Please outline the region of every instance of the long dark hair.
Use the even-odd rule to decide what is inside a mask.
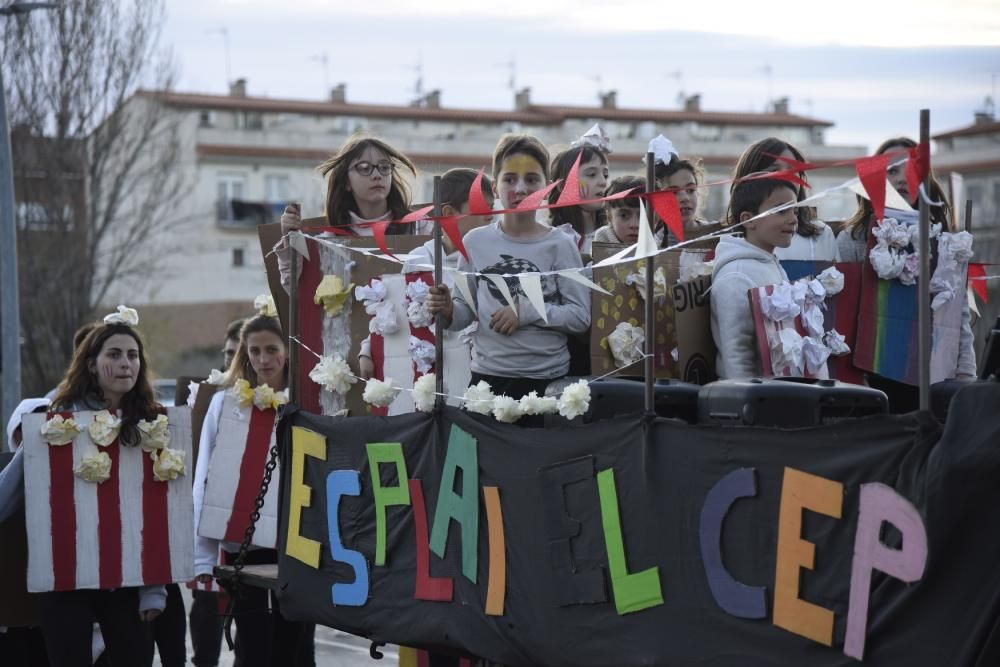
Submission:
[[[781,155],[786,149],[800,162],[806,161],[801,152],[791,144],[775,137],[769,137],[758,141],[747,148],[739,159],[733,175],[736,179],[745,177],[755,173],[765,171],[779,161],[774,156]],[[814,223],[814,212],[812,207],[800,206],[795,209],[797,221],[796,233],[806,238],[816,236],[822,232],[822,227]],[[808,196],[804,186],[799,185],[796,190],[797,194],[797,200],[801,201]],[[807,176],[803,171],[796,175],[808,182]],[[779,166],[783,171],[790,167],[780,162]],[[731,192],[736,186],[735,182],[731,186]]]
[[[352,161],[364,153],[368,148],[372,148],[384,154],[392,164],[392,181],[387,196],[387,204],[393,220],[399,220],[410,212],[410,193],[408,185],[400,177],[400,166],[405,168],[416,177],[416,167],[410,159],[384,142],[376,138],[362,135],[355,135],[350,138],[337,153],[321,164],[318,169],[327,179],[326,213],[329,225],[349,227],[352,223],[350,213],[359,213],[354,196],[350,190],[348,173]],[[386,234],[401,234],[410,232],[404,225],[392,225],[387,229]]]
[[[874,220],[874,210],[870,201],[865,197],[857,196],[858,205],[856,211],[847,221],[844,227],[845,231],[849,231],[851,238],[867,238],[868,227]],[[932,223],[941,223],[943,229],[950,229],[949,216],[950,206],[942,188],[932,174],[931,179],[930,196],[932,200],[941,202],[945,205],[938,207],[932,207],[930,211],[930,219]],[[879,155],[899,149],[909,149],[917,146],[916,142],[906,137],[893,137],[881,143],[874,154]],[[915,207],[919,209],[922,204],[917,196]],[[916,196],[917,192],[910,195]]]
[[[149,373],[142,340],[137,331],[128,325],[119,323],[97,323],[76,348],[71,362],[52,402],[52,411],[69,410],[106,404],[106,399],[98,381],[97,375],[90,370],[90,362],[95,362],[108,339],[117,334],[128,335],[136,341],[140,364],[139,370],[134,387],[122,397],[120,404],[122,425],[119,434],[119,441],[126,446],[138,446],[141,435],[137,427],[138,421],[154,419],[165,410],[156,400],[149,377]]]
[[[552,159],[549,171],[551,180],[565,179],[579,156],[581,167],[595,157],[599,157],[603,165],[608,165],[607,153],[595,147],[585,145],[568,149],[556,154]],[[563,224],[570,224],[575,231],[583,237],[586,232],[583,227],[583,214],[580,206],[565,206],[550,210],[550,220],[553,227]],[[594,212],[595,218],[595,230],[606,224],[607,215],[603,207],[599,210]],[[550,203],[556,202],[564,191],[565,181],[554,188],[547,197]]]
[[[277,317],[271,317],[264,315],[257,315],[245,321],[239,335],[239,346],[227,372],[226,385],[230,386],[240,379],[246,380],[253,387],[258,386],[258,377],[251,364],[248,350],[247,339],[250,334],[266,331],[273,333],[279,337],[287,348],[280,323]],[[287,383],[288,371],[288,360],[286,355],[285,365],[283,370]]]

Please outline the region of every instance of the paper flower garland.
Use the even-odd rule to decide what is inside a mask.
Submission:
[[[206,381],[209,384],[217,386],[223,386],[226,384],[227,376],[227,372],[222,372],[217,369],[212,369]]]
[[[536,391],[531,391],[520,399],[520,410],[523,415],[533,415],[556,414],[558,411],[558,399],[555,397],[539,397]]]
[[[108,454],[104,450],[92,455],[82,458],[78,464],[72,469],[75,476],[86,481],[99,484],[110,478],[111,460]]]
[[[160,451],[158,456],[153,455],[153,476],[156,481],[164,482],[176,479],[178,476],[186,473],[185,460],[185,452],[181,450],[165,448]]]
[[[73,418],[66,419],[57,414],[52,417],[42,424],[41,435],[46,442],[51,445],[64,445],[73,441],[77,435],[82,431]]]
[[[275,409],[288,402],[287,391],[275,392],[267,383],[251,389],[249,382],[243,378],[236,381],[231,390],[238,400],[242,409],[252,404],[260,410]]]
[[[494,396],[491,388],[487,382],[482,380],[475,385],[472,385],[467,388],[463,396],[463,407],[469,412],[486,415],[492,411],[492,407]]]
[[[117,416],[112,414],[107,409],[102,411],[96,412],[87,428],[89,436],[94,443],[100,446],[105,447],[111,444],[118,436],[121,426],[121,421]]]
[[[392,386],[392,378],[387,378],[383,381],[372,378],[367,381],[362,397],[365,402],[377,407],[387,407],[394,401],[400,390]]]
[[[309,376],[313,381],[320,385],[327,391],[342,394],[346,394],[349,390],[351,385],[357,382],[357,378],[352,375],[350,367],[340,355],[332,356],[322,356],[316,366],[310,371]]]
[[[512,423],[517,421],[522,415],[520,408],[520,404],[518,400],[507,396],[502,395],[494,397],[492,408],[492,414],[498,421],[506,423]]]
[[[240,407],[244,408],[250,405],[253,401],[254,395],[254,391],[247,380],[243,379],[239,379],[234,384],[231,390],[232,394],[237,397]]]
[[[433,410],[436,402],[436,377],[434,373],[427,373],[418,378],[414,385],[412,392],[416,410],[423,412],[429,412]]]
[[[568,419],[573,419],[585,413],[589,408],[589,404],[591,396],[589,385],[585,379],[582,379],[565,387],[557,403],[559,414]]]
[[[143,450],[149,453],[153,453],[166,447],[169,443],[170,438],[168,427],[168,416],[160,414],[153,420],[141,420],[137,423],[137,427],[141,434],[140,445]]]
[[[343,281],[339,276],[333,275],[325,275],[317,287],[314,296],[314,303],[318,304],[322,304],[327,315],[334,316],[340,313],[351,293],[351,289],[355,286],[351,283],[345,286]]]
[[[137,310],[121,305],[117,306],[117,312],[106,315],[103,319],[104,323],[109,324],[122,324],[130,326],[137,326],[139,321]]]
[[[261,294],[256,297],[254,301],[254,307],[258,314],[259,315],[270,317],[278,317],[278,312],[274,300],[270,294]]]

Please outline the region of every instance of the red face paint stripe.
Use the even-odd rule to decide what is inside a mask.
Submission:
[[[224,539],[230,542],[242,542],[254,508],[255,500],[259,492],[270,445],[276,414],[275,410],[262,411],[253,406],[251,415],[246,446],[241,462],[238,485],[233,503],[233,509],[228,522]]]
[[[109,478],[97,486],[99,565],[99,576],[100,588],[105,589],[119,588],[122,584],[122,531],[120,489],[120,445],[117,438],[102,450],[109,455],[111,463]]]
[[[451,578],[445,577],[431,577],[429,570],[429,544],[427,518],[421,481],[416,479],[409,479],[409,485],[410,495],[413,512],[416,540],[416,577],[414,597],[421,600],[438,601],[451,601],[453,597],[453,583]]]
[[[54,590],[72,590],[76,588],[77,549],[76,540],[77,525],[76,520],[74,492],[75,479],[73,473],[73,444],[58,446],[48,445],[50,472],[50,497]],[[67,419],[72,418],[73,412],[48,413],[48,419],[58,414]]]
[[[154,480],[152,468],[153,462],[149,456],[143,456],[143,494],[142,563],[144,581],[148,584],[168,583],[172,581],[168,521],[168,483]]]

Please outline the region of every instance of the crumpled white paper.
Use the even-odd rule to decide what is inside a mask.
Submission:
[[[910,244],[915,248],[919,248],[919,224],[906,225],[910,235]],[[939,222],[929,225],[928,239],[933,239],[939,236],[942,230],[942,226]]]
[[[902,268],[899,273],[898,278],[901,283],[905,285],[914,285],[919,273],[919,258],[917,253],[905,253]]]
[[[819,274],[817,278],[826,291],[827,295],[832,296],[837,294],[843,290],[844,286],[844,274],[838,270],[835,266],[830,266]]]
[[[894,218],[885,218],[882,223],[872,228],[871,233],[880,241],[891,247],[898,249],[904,248],[911,243],[911,230],[910,226],[900,223]]]
[[[670,140],[661,134],[650,140],[646,153],[653,153],[654,157],[654,163],[668,165],[672,161],[673,157],[679,157],[679,153]],[[645,165],[646,160],[645,155],[642,160]]]
[[[355,298],[363,303],[368,314],[373,316],[375,308],[378,304],[382,303],[387,293],[387,289],[382,280],[376,279],[372,279],[370,285],[355,286]]]
[[[774,286],[771,295],[762,292],[760,301],[762,314],[772,321],[777,322],[793,319],[801,313],[801,304],[796,302],[793,285],[785,282]]]
[[[154,455],[153,474],[156,481],[164,482],[176,479],[178,476],[186,473],[185,458],[185,452],[181,450],[165,448],[160,451],[158,455]]]
[[[435,360],[435,345],[426,341],[411,335],[409,338],[408,347],[409,352],[418,372],[423,373],[430,371],[434,364]]]
[[[595,123],[591,128],[580,137],[571,143],[571,148],[577,148],[583,146],[591,146],[605,153],[611,153],[612,151],[610,138],[601,127],[599,123]]]
[[[70,443],[81,431],[76,421],[72,418],[65,418],[58,413],[43,423],[41,430],[42,437],[49,445],[64,445]]]
[[[217,369],[212,369],[206,381],[208,383],[217,386],[225,386],[228,374]]]
[[[817,375],[824,366],[832,351],[825,345],[820,337],[809,336],[802,339],[802,352],[806,371],[811,375]]]
[[[410,300],[407,306],[407,318],[410,324],[417,328],[429,327],[433,322],[433,316],[430,312],[428,307],[425,301],[414,300]]]
[[[90,423],[87,428],[92,441],[99,446],[105,447],[111,444],[118,436],[122,424],[121,419],[107,410],[102,410],[95,413]]]
[[[848,354],[851,350],[845,341],[845,337],[835,330],[837,329],[832,329],[824,334],[824,342],[834,356],[842,356]]]
[[[154,420],[139,420],[136,425],[140,433],[140,447],[148,453],[163,449],[169,444],[170,439],[168,417],[160,413]]]
[[[641,298],[646,301],[646,266],[640,266],[635,272],[627,275],[625,279],[626,284],[635,286]],[[667,295],[667,288],[665,272],[662,267],[657,267],[654,272],[654,301],[662,303]]]
[[[107,324],[124,324],[130,326],[137,326],[139,321],[138,314],[136,310],[123,305],[119,305],[116,312],[105,316],[102,321]]]
[[[621,368],[632,364],[642,359],[644,355],[645,334],[642,328],[621,321],[607,337],[608,344],[613,358],[617,367]]]
[[[797,331],[791,328],[780,329],[776,338],[769,342],[771,347],[773,373],[777,376],[783,375],[783,369],[788,368],[792,371],[793,375],[801,375],[803,355],[803,338]]]
[[[86,481],[99,484],[110,478],[111,459],[105,451],[100,451],[95,454],[82,458],[73,468],[73,472],[75,476]]]
[[[807,301],[802,311],[800,319],[804,328],[810,336],[814,336],[821,337],[824,332],[824,316],[822,310],[822,302],[818,303]]]
[[[906,253],[891,248],[888,244],[883,241],[879,241],[877,245],[870,250],[869,260],[873,268],[879,277],[885,280],[889,280],[897,278],[902,271],[906,258]]]
[[[420,278],[412,282],[407,283],[405,293],[406,297],[414,301],[425,301],[428,296],[430,286]]]
[[[369,321],[369,329],[370,333],[381,335],[390,335],[399,331],[399,324],[393,304],[386,302],[373,303],[369,312],[366,305],[366,310],[372,316]]]

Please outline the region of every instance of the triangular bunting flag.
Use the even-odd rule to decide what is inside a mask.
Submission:
[[[518,274],[518,277],[521,287],[528,300],[539,314],[544,322],[548,324],[546,309],[541,283],[541,274],[533,273]]]
[[[530,210],[537,209],[553,189],[562,181],[558,180],[533,193],[525,198],[516,208],[518,210]]]
[[[557,206],[573,205],[578,203],[581,199],[578,173],[583,152],[581,149],[574,163],[565,180],[564,186],[556,203]]]
[[[468,199],[469,209],[469,215],[476,216],[489,214],[492,208],[486,201],[482,191],[482,181],[484,174],[485,168],[482,168],[478,173],[470,188]]]
[[[499,290],[510,307],[516,312],[517,308],[506,281],[503,276],[495,274],[480,274],[480,276],[489,279],[497,288]]]
[[[557,272],[557,275],[574,281],[579,283],[590,289],[595,290],[607,295],[612,296],[611,292],[603,288],[583,275],[577,270],[571,269]]]
[[[887,183],[886,174],[889,162],[889,156],[882,154],[858,159],[855,163],[856,172],[862,185],[867,193],[875,214],[877,224],[881,222],[885,214],[886,187]]]
[[[451,241],[455,248],[459,251],[466,261],[470,261],[468,255],[463,243],[463,240],[457,226],[458,216],[449,216],[442,218],[438,221],[443,231]]]
[[[685,241],[683,223],[677,199],[675,193],[671,191],[660,191],[652,193],[647,197],[653,209],[671,232],[681,241]]]

